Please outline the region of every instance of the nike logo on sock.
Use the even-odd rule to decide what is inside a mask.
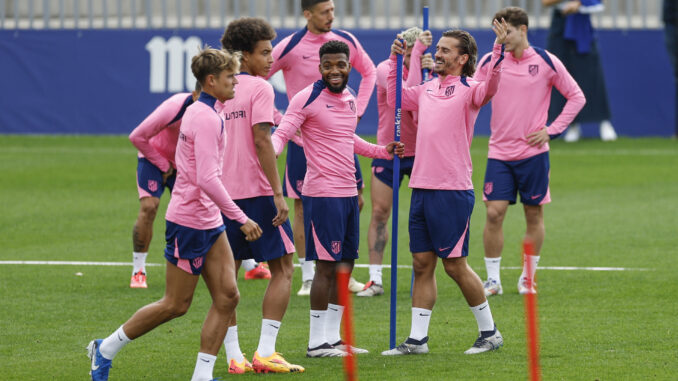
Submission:
[[[311,316],[315,318],[319,318],[321,316],[319,315],[315,315],[311,314]]]
[[[426,314],[420,313],[419,316],[430,316],[430,314]]]
[[[267,324],[270,326],[276,329],[279,329],[279,326],[276,326],[272,324]]]
[[[328,309],[334,311],[338,311],[338,309],[333,309],[335,308],[328,307]]]
[[[210,361],[211,360],[202,359],[201,357],[201,361],[206,362],[204,363],[209,363]]]
[[[478,309],[481,310],[482,310],[486,308],[487,307],[489,306],[487,305]]]
[[[119,333],[117,333],[117,338],[118,336],[119,341],[123,341],[123,339],[121,338]]]

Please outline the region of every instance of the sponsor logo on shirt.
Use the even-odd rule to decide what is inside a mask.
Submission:
[[[332,241],[331,244],[331,249],[334,254],[339,254],[341,251],[341,242],[339,241]]]
[[[224,114],[224,119],[227,120],[243,118],[247,118],[247,114],[245,110],[240,110],[238,111],[234,111],[227,113]]]
[[[538,74],[539,70],[539,65],[535,65],[537,64],[533,65],[529,65],[528,71],[530,75],[534,77],[535,76]]]

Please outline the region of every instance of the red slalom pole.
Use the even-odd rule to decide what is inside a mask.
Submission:
[[[526,327],[527,345],[529,373],[531,381],[541,381],[541,376],[539,358],[539,334],[537,310],[537,295],[533,293],[527,293],[525,296],[525,311]],[[532,261],[526,257],[535,255],[534,243],[526,239],[523,243],[524,262],[527,268],[528,274],[536,274],[532,268]],[[529,279],[534,285],[535,279]]]
[[[336,272],[337,280],[338,300],[340,305],[344,306],[344,311],[342,319],[343,331],[343,340],[348,350],[348,356],[344,357],[344,369],[347,381],[353,381],[357,380],[357,366],[355,356],[352,351],[353,345],[353,317],[352,302],[348,287],[351,270],[350,266],[343,263],[338,263]]]

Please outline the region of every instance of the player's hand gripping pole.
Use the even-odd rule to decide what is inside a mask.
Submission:
[[[429,7],[424,5],[422,15],[423,13],[423,30],[425,31],[429,29]],[[425,81],[429,79],[429,69],[422,69],[422,79]],[[426,52],[425,50],[424,55]]]
[[[400,160],[398,156],[394,154],[393,165],[393,179],[392,186],[393,192],[392,235],[391,270],[390,331],[390,348],[393,349],[396,345],[396,318],[397,274],[397,267],[398,263],[397,259],[398,241],[399,182],[400,164]],[[397,53],[396,97],[395,112],[394,139],[396,142],[400,142],[401,128],[402,87],[403,55]]]
[[[527,341],[528,363],[530,381],[541,381],[539,358],[539,335],[537,309],[537,295],[534,293],[527,293],[525,296],[525,312]],[[535,274],[535,270],[531,269],[533,262],[527,257],[535,255],[534,243],[526,239],[523,243],[524,263],[527,265],[527,274]],[[532,288],[535,281],[534,279],[528,279]]]

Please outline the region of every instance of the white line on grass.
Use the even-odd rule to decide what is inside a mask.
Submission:
[[[132,262],[96,262],[74,261],[0,261],[0,265],[61,265],[84,266],[131,266]],[[541,270],[574,271],[649,271],[654,270],[647,268],[635,268],[613,267],[583,267],[561,266],[546,266],[537,268]],[[164,266],[164,264],[154,263],[147,263],[146,266],[153,267]],[[511,270],[521,270],[523,267],[502,267],[502,269]],[[368,268],[368,264],[355,264],[355,267],[362,268]],[[405,268],[410,269],[413,267],[409,265],[399,265],[398,268]],[[384,268],[390,268],[390,265],[383,265]],[[299,263],[293,266],[300,267]]]

